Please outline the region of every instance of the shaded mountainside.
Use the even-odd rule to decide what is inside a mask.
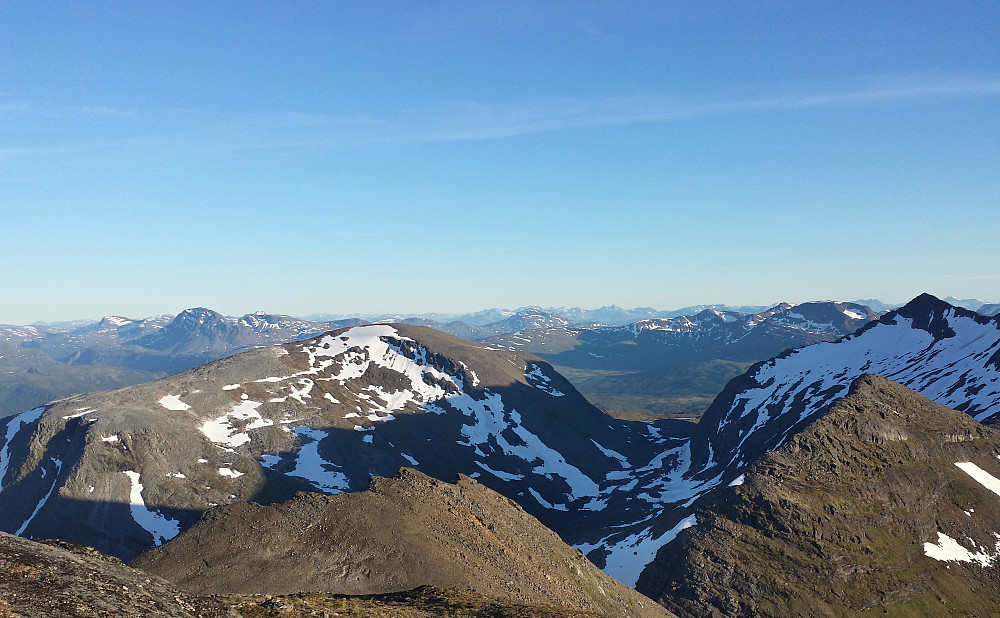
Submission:
[[[198,593],[288,594],[302,592],[361,594],[393,592],[424,586],[469,590],[509,602],[554,605],[597,612],[607,616],[667,616],[667,612],[653,602],[609,577],[510,500],[463,476],[453,485],[404,468],[395,479],[373,478],[367,491],[333,496],[301,493],[288,502],[269,506],[244,503],[211,509],[199,522],[173,540],[140,556],[132,565],[171,580],[188,591]]]
[[[1000,432],[981,425],[968,416],[932,402],[909,389],[881,377],[867,375],[854,382],[849,395],[779,449],[764,456],[747,470],[743,484],[719,490],[713,503],[697,512],[698,525],[679,534],[657,571],[648,570],[639,585],[682,616],[846,616],[877,615],[936,616],[1000,614],[1000,580],[996,568],[1000,552]]]

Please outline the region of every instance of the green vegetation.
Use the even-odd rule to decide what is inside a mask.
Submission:
[[[591,369],[563,366],[554,366],[556,370],[569,380],[592,404],[614,416],[628,420],[651,420],[657,418],[684,417],[697,419],[732,378],[744,373],[751,364],[721,360],[712,360],[664,370],[652,371],[622,371]]]

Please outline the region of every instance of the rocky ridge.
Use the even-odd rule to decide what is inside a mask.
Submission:
[[[878,376],[863,376],[854,381],[848,395],[834,404],[829,412],[752,465],[731,487],[719,489],[711,502],[697,511],[698,525],[682,532],[669,548],[671,560],[659,560],[659,569],[646,572],[639,585],[681,616],[727,616],[996,615],[1000,612],[1000,580],[995,573],[1000,544],[1000,432],[981,425],[967,415],[941,406],[898,384]]]
[[[616,617],[667,616],[663,608],[606,575],[514,503],[463,475],[455,484],[441,482],[404,467],[395,479],[373,478],[367,491],[331,496],[301,492],[288,502],[268,506],[240,503],[209,510],[195,525],[167,544],[143,553],[132,565],[170,580],[190,592],[202,594],[236,593],[281,595],[319,592],[356,595],[393,592],[425,586],[472,591],[510,603],[553,605]]]

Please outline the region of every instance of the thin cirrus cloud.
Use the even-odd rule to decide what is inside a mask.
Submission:
[[[466,103],[449,105],[445,110],[421,118],[428,130],[409,134],[410,139],[434,141],[495,139],[548,131],[671,122],[749,113],[817,108],[848,107],[936,98],[994,96],[1000,94],[1000,79],[936,79],[898,78],[871,86],[837,90],[804,90],[741,96],[689,97],[654,95],[609,98],[593,100],[565,99],[542,100],[527,104],[489,105]]]
[[[501,139],[547,132],[671,122],[754,113],[907,103],[938,98],[973,98],[1000,95],[1000,79],[978,78],[931,78],[906,75],[854,87],[784,87],[756,93],[728,93],[694,97],[656,94],[598,98],[548,98],[505,104],[473,102],[444,103],[410,111],[344,114],[291,112],[236,114],[190,110],[127,110],[104,107],[46,108],[21,103],[0,105],[0,126],[7,135],[20,134],[21,140],[5,149],[4,156],[52,151],[55,141],[70,142],[80,149],[95,150],[134,142],[135,147],[151,146],[152,140],[169,149],[193,149],[209,151],[325,147],[401,142],[441,142]]]

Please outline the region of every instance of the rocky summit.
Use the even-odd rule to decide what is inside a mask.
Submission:
[[[577,550],[571,548],[514,503],[463,475],[455,484],[442,482],[405,467],[395,479],[373,478],[367,491],[332,496],[302,492],[287,502],[268,506],[240,503],[209,510],[199,522],[173,540],[140,556],[131,565],[166,578],[192,593],[209,594],[239,593],[280,595],[321,592],[356,595],[395,592],[430,585],[438,588],[469,590],[510,603],[553,605],[617,617],[668,616],[661,606],[601,572]]]
[[[918,616],[983,616],[1000,614],[1000,582],[995,571],[1000,548],[1000,433],[880,376],[863,376],[855,381],[848,396],[774,452],[766,454],[696,514],[698,525],[682,532],[669,548],[670,560],[659,561],[660,569],[647,571],[642,584],[664,604],[683,616],[848,616],[878,615]]]

